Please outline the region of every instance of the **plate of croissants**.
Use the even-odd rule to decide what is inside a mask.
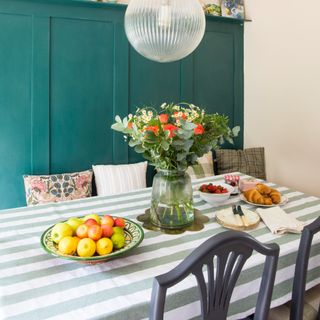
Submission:
[[[250,204],[263,207],[270,207],[280,205],[280,206],[285,204],[288,202],[288,198],[284,196],[278,191],[264,184],[260,183],[258,183],[255,188],[245,191],[240,195],[240,199]]]

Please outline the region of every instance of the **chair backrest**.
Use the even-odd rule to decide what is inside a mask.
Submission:
[[[184,279],[189,275],[192,274],[196,277],[200,295],[202,319],[226,319],[231,296],[237,280],[244,264],[251,255],[254,250],[266,256],[262,279],[258,296],[255,314],[255,318],[260,320],[267,319],[276,271],[279,253],[279,246],[276,244],[262,244],[251,236],[243,232],[237,231],[226,231],[210,238],[202,244],[188,256],[176,267],[167,273],[155,277],[153,284],[150,313],[150,319],[155,320],[163,319],[165,301],[167,289],[173,286]],[[205,265],[208,275],[208,285],[206,283],[203,271]]]
[[[303,319],[304,296],[305,292],[306,280],[308,265],[312,240],[314,235],[318,232],[320,232],[320,216],[315,221],[308,225],[304,227],[301,238],[297,257],[296,262],[295,270],[295,274],[293,284],[292,299],[290,315],[290,320],[299,320]],[[318,319],[320,319],[320,307],[319,305]]]

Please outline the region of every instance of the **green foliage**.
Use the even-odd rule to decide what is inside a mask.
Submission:
[[[155,109],[147,107],[138,109],[134,115],[130,115],[122,120],[119,116],[114,117],[116,122],[111,126],[112,129],[123,133],[128,142],[129,146],[134,148],[137,153],[141,153],[150,163],[158,168],[172,170],[183,170],[197,162],[197,158],[212,150],[217,148],[226,141],[233,144],[233,138],[237,136],[241,127],[235,127],[231,130],[228,126],[228,117],[217,114],[206,114],[205,111],[196,106],[187,104],[176,105],[174,104],[163,104],[159,113]]]

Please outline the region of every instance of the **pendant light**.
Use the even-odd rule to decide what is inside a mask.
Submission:
[[[128,39],[135,50],[143,56],[151,60],[159,62],[169,62],[179,60],[185,57],[195,50],[201,41],[203,37],[205,29],[205,17],[204,12],[199,0],[130,0],[125,15],[125,31]]]

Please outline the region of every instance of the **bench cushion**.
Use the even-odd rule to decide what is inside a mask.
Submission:
[[[65,173],[49,175],[24,175],[24,181],[27,205],[29,206],[54,202],[58,202],[68,200],[80,199],[81,198],[90,197],[92,193],[92,170],[86,170],[86,171],[70,173]]]

